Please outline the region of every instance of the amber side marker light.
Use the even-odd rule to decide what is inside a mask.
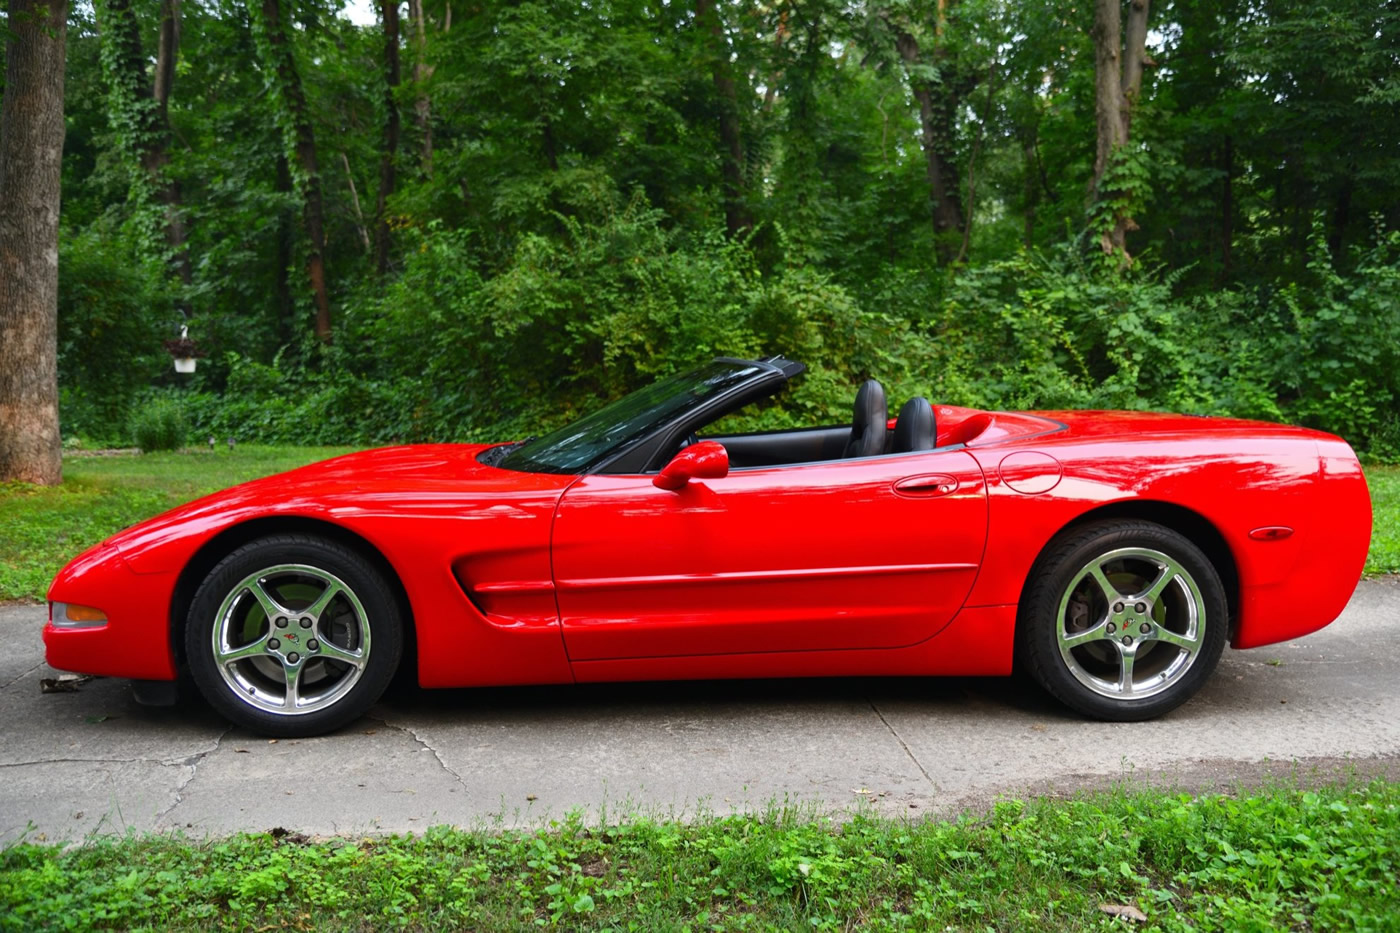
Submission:
[[[91,607],[54,601],[51,605],[50,621],[54,627],[73,629],[99,627],[107,624],[107,618],[104,611]]]

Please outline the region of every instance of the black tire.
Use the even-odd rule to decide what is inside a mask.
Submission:
[[[301,737],[331,732],[361,716],[379,699],[395,674],[403,649],[403,619],[393,591],[381,572],[361,554],[337,542],[316,536],[288,534],[265,537],[237,548],[216,565],[197,590],[185,623],[184,642],[191,677],[209,704],[235,724],[268,736]]]
[[[1017,625],[1018,653],[1026,669],[1043,688],[1066,705],[1087,716],[1105,721],[1137,721],[1158,717],[1184,703],[1199,690],[1216,667],[1228,637],[1229,617],[1225,591],[1215,567],[1200,549],[1183,535],[1155,523],[1137,520],[1106,520],[1071,528],[1052,541],[1035,563],[1021,602]]]

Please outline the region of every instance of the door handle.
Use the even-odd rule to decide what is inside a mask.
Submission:
[[[893,489],[896,494],[908,497],[923,497],[927,498],[943,496],[955,492],[959,486],[958,478],[945,474],[923,474],[903,478],[893,483]]]

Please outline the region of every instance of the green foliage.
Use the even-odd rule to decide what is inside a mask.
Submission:
[[[1400,13],[1386,5],[1211,2],[1152,6],[1150,68],[1134,106],[1130,142],[1114,153],[1097,199],[1088,197],[1096,146],[1092,5],[900,2],[773,4],[723,0],[701,24],[690,6],[618,0],[569,7],[541,0],[451,8],[428,0],[421,47],[415,23],[404,24],[402,87],[386,94],[381,27],[356,25],[319,0],[280,4],[285,43],[273,48],[260,4],[184,4],[166,163],[153,178],[140,156],[161,131],[131,35],[152,53],[156,5],[111,9],[73,8],[67,81],[60,375],[65,434],[118,441],[133,398],[187,386],[189,418],[200,433],[290,442],[474,439],[533,433],[706,355],[783,352],[813,367],[788,397],[747,422],[769,426],[840,419],[858,379],[876,375],[900,395],[996,407],[1105,405],[1293,420],[1338,432],[1376,459],[1400,459],[1396,300],[1400,130],[1391,64],[1400,45]],[[302,195],[313,181],[322,189],[335,345],[314,344]],[[925,129],[968,216],[961,261],[939,263],[960,231],[933,239]],[[157,348],[175,326],[177,304],[193,311],[192,329],[209,355],[192,381],[176,383]],[[189,287],[170,283],[159,182],[179,187],[191,261]],[[385,156],[397,177],[383,204],[394,244],[387,275],[379,276],[370,249]],[[317,147],[318,176],[308,177],[296,151],[291,69],[297,69]],[[1129,269],[1099,250],[1098,236],[1121,215],[1132,216]],[[723,233],[726,192],[732,186],[755,227],[734,239]],[[398,151],[380,152],[391,104],[404,126]],[[916,61],[899,51],[901,33],[918,41]],[[933,121],[923,115],[915,90],[929,90]],[[739,155],[737,182],[723,171]]]
[[[61,409],[64,434],[111,440],[126,435],[126,419],[134,399],[171,366],[161,341],[172,336],[162,309],[171,307],[158,269],[136,257],[127,239],[119,232],[91,229],[77,233],[63,229],[60,238],[59,339],[58,358],[62,379]]]
[[[221,438],[216,450],[142,455],[83,455],[65,451],[62,486],[42,487],[19,484],[0,485],[0,510],[6,518],[0,525],[0,600],[42,600],[56,572],[80,551],[129,526],[188,501],[240,482],[291,469],[349,451],[345,448],[274,448],[240,445],[229,451]]]
[[[156,398],[145,402],[136,408],[131,417],[130,433],[137,447],[144,453],[175,450],[184,444],[189,428],[180,402],[172,398]]]
[[[437,826],[420,836],[310,841],[298,835],[248,834],[199,842],[162,836],[99,839],[75,848],[21,843],[0,851],[0,929],[188,928],[263,927],[411,929],[848,929],[856,917],[862,929],[1123,929],[1100,904],[1135,904],[1155,930],[1392,929],[1400,919],[1393,892],[1400,832],[1400,785],[1379,780],[1364,786],[1305,788],[1279,786],[1241,797],[1148,791],[1122,792],[1065,801],[1002,801],[980,820],[909,822],[856,813],[843,822],[777,807],[755,816],[705,817],[686,823],[639,818],[590,827],[576,814],[537,830],[467,831]]]
[[[1290,407],[1296,419],[1336,431],[1365,447],[1392,417],[1392,403],[1400,394],[1400,345],[1394,337],[1400,330],[1400,234],[1391,234],[1361,256],[1351,277],[1344,276],[1334,267],[1320,223],[1314,226],[1307,276],[1282,288],[1278,301],[1281,311],[1274,334],[1281,334],[1279,382],[1285,399],[1297,399]]]

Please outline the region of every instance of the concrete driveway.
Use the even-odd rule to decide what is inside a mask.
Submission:
[[[1101,724],[1078,719],[1022,681],[993,679],[754,681],[422,692],[384,702],[363,720],[331,737],[273,741],[230,728],[196,700],[174,709],[140,708],[123,680],[93,680],[72,694],[40,694],[39,679],[55,675],[42,662],[43,606],[0,606],[0,634],[7,649],[0,661],[0,844],[20,837],[73,840],[94,832],[179,829],[194,835],[281,827],[313,834],[414,831],[442,823],[473,826],[534,824],[583,807],[593,819],[628,811],[680,815],[794,803],[833,809],[864,806],[895,814],[949,813],[1007,792],[1069,793],[1122,780],[1229,787],[1271,773],[1300,773],[1304,779],[1347,773],[1400,775],[1400,584],[1363,582],[1343,617],[1326,630],[1296,642],[1245,652],[1228,651],[1209,686],[1191,704],[1152,724]]]

